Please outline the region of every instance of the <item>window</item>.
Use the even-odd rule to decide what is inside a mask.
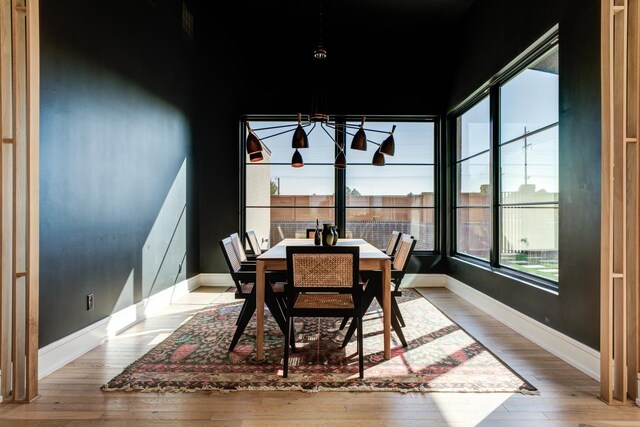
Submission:
[[[259,134],[272,153],[265,153],[263,162],[251,163],[245,154],[244,229],[254,229],[258,237],[268,238],[271,247],[285,238],[303,238],[307,228],[314,228],[317,218],[320,224],[332,222],[342,229],[345,238],[362,238],[380,248],[386,248],[392,230],[409,233],[418,239],[416,250],[435,251],[435,200],[434,193],[436,124],[430,120],[369,120],[365,127],[378,130],[391,129],[395,125],[395,156],[385,157],[386,165],[382,167],[370,165],[376,145],[370,143],[366,152],[349,149],[352,136],[345,137],[340,130],[332,135],[338,142],[346,142],[347,169],[335,170],[333,163],[336,155],[334,142],[318,128],[309,135],[310,147],[301,151],[305,164],[302,168],[291,168],[291,133],[276,135],[280,130],[276,127],[293,123],[292,121],[251,121],[257,128],[274,127],[272,138],[266,131]],[[368,133],[368,139],[378,142],[384,140],[373,133]]]
[[[486,97],[456,119],[457,151],[456,174],[457,178],[456,217],[456,226],[457,252],[487,260],[490,256],[491,238],[490,144],[490,131],[489,98]]]
[[[501,237],[500,264],[522,271],[554,280],[558,280],[558,209],[559,205],[558,152],[558,50],[557,46],[500,87],[500,213]]]
[[[265,152],[263,162],[251,163],[246,155],[245,168],[245,195],[246,199],[245,218],[245,228],[255,230],[256,235],[264,239],[269,238],[272,246],[285,238],[305,238],[306,229],[315,227],[315,221],[335,223],[334,170],[334,143],[327,135],[319,132],[311,135],[313,143],[304,153],[305,166],[301,168],[293,168],[290,164],[293,151],[291,147],[291,133],[272,137],[265,141],[271,151],[270,155]],[[292,122],[261,122],[260,127],[274,127],[294,123]]]
[[[546,281],[557,282],[559,275],[558,262],[559,156],[559,49],[556,35],[546,41],[515,68],[498,77],[487,89],[489,95],[462,109],[455,117],[456,152],[455,171],[456,192],[455,203],[455,252],[487,261],[494,267],[503,267],[537,277]]]
[[[383,123],[367,121],[371,128],[378,129],[391,128],[394,124],[398,126],[394,134],[396,145],[395,156],[386,158],[385,167],[371,166],[371,148],[367,152],[348,150],[347,156],[348,164],[346,171],[346,235],[363,238],[377,247],[386,247],[391,232],[395,230],[410,234],[417,239],[416,250],[434,250],[435,235],[434,224],[434,150],[435,127],[433,122],[413,123]],[[356,126],[360,123],[348,123]]]

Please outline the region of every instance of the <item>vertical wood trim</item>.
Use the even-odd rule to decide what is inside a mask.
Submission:
[[[611,0],[601,0],[601,91],[602,113],[602,153],[601,166],[602,170],[601,191],[601,250],[600,297],[601,316],[600,323],[600,398],[606,402],[612,402],[612,386],[611,363],[613,352],[611,332],[613,320],[612,315],[612,280],[611,276],[612,240],[612,219],[611,210],[613,194],[611,190],[612,176],[612,154],[612,120],[613,112],[611,95],[612,91],[612,81],[611,74],[612,62],[613,28],[612,22],[613,18]]]
[[[617,4],[623,8],[614,16],[613,77],[613,107],[614,115],[613,119],[614,171],[613,179],[614,189],[614,204],[612,208],[614,220],[613,234],[614,254],[614,273],[623,273],[622,277],[614,280],[614,368],[614,387],[613,394],[614,398],[622,402],[626,402],[627,392],[626,370],[627,348],[627,329],[626,282],[626,265],[627,187],[627,170],[626,115],[627,97],[626,93],[627,81],[627,0],[616,0]]]
[[[26,164],[25,153],[27,134],[27,121],[26,114],[27,106],[26,93],[27,89],[26,74],[26,30],[24,9],[24,0],[14,0],[12,28],[13,36],[13,128],[14,132],[13,165],[13,396],[13,401],[24,401],[26,394],[26,340],[24,324],[26,309],[24,279],[18,279],[16,273],[25,269],[25,222]]]
[[[0,0],[0,91],[1,97],[0,101],[1,119],[0,124],[2,138],[13,139],[13,120],[12,113],[13,97],[11,91],[12,84],[11,67],[12,34],[11,25],[12,8],[11,7],[11,0]]]
[[[1,148],[2,154],[2,186],[1,190],[2,196],[2,245],[1,274],[2,278],[1,291],[3,304],[0,310],[0,337],[1,341],[0,369],[2,369],[1,388],[3,399],[10,399],[12,388],[12,343],[12,330],[11,326],[12,312],[12,279],[13,273],[11,269],[13,257],[12,251],[13,247],[13,222],[12,218],[13,212],[12,192],[13,186],[13,144],[2,144]]]
[[[638,136],[640,72],[638,61],[640,56],[639,33],[639,27],[638,0],[628,0],[627,9],[627,37],[628,41],[627,84],[627,124],[626,137],[635,139],[636,143],[629,144],[628,148],[627,169],[629,173],[627,179],[628,186],[627,197],[627,272],[627,323],[628,327],[627,336],[628,341],[627,352],[627,373],[628,395],[630,399],[634,400],[638,398],[637,376],[640,369],[638,356],[639,336],[640,331],[638,327],[639,315],[638,269],[639,265],[639,235],[640,230],[638,226],[639,217],[638,210],[640,200],[638,191],[640,176],[640,160],[637,140]]]
[[[27,85],[28,119],[27,190],[28,198],[27,221],[27,292],[26,296],[27,310],[26,340],[27,344],[27,383],[26,398],[29,402],[38,396],[38,355],[39,343],[38,339],[39,323],[39,155],[40,91],[39,0],[28,0],[27,19]]]

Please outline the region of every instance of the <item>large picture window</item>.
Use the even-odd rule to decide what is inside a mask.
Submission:
[[[335,223],[334,143],[327,135],[320,132],[312,134],[313,142],[305,152],[305,166],[301,168],[293,168],[290,164],[292,153],[290,134],[276,136],[266,140],[272,154],[265,153],[263,162],[251,163],[247,155],[245,162],[245,229],[252,229],[263,239],[266,247],[269,241],[274,245],[286,238],[304,238],[307,228],[314,228],[317,220],[321,223]],[[295,122],[260,122],[261,127],[275,127],[290,124]]]
[[[559,204],[558,153],[558,50],[557,46],[500,87],[500,213],[501,237],[500,264],[522,271],[554,280],[558,280],[558,208]]]
[[[386,166],[380,167],[371,165],[371,153],[351,150],[348,157],[349,164],[346,170],[346,234],[361,237],[378,247],[385,247],[393,230],[412,235],[417,239],[416,250],[433,250],[435,241],[434,216],[434,140],[435,132],[433,123],[374,123],[370,126],[379,128],[397,125],[395,136],[397,142],[395,156],[386,158]]]
[[[457,192],[456,203],[456,226],[457,248],[458,252],[483,259],[488,260],[490,255],[491,239],[490,143],[490,129],[489,98],[486,97],[456,119],[457,152],[456,171]]]
[[[435,154],[436,124],[431,120],[414,121],[385,119],[384,121],[368,120],[367,124],[373,128],[390,130],[396,124],[394,157],[386,157],[386,166],[372,166],[371,161],[376,146],[372,143],[366,152],[349,149],[351,136],[338,131],[330,136],[318,130],[309,135],[309,148],[304,149],[304,167],[294,169],[290,164],[292,153],[290,133],[270,138],[265,141],[270,150],[262,162],[252,163],[245,157],[245,198],[244,221],[245,229],[254,229],[258,236],[265,239],[264,247],[275,245],[284,238],[303,238],[307,229],[315,227],[316,219],[321,223],[328,222],[337,224],[345,238],[362,238],[380,248],[386,247],[392,231],[396,230],[413,235],[418,240],[416,251],[435,251]],[[336,154],[332,137],[346,144],[347,167],[343,170],[335,169],[333,165]],[[289,121],[260,121],[260,128],[275,127],[293,123]],[[356,126],[360,123],[345,122]]]
[[[455,116],[456,157],[455,168],[456,195],[455,200],[455,252],[489,262],[493,267],[503,267],[556,283],[559,277],[558,258],[559,162],[559,50],[556,39],[550,38],[514,68],[497,77],[487,89],[488,95],[461,109]]]

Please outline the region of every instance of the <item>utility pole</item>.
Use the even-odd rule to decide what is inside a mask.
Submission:
[[[527,185],[528,183],[528,148],[532,146],[532,144],[528,143],[527,142],[527,138],[525,135],[523,149],[524,147],[524,184]],[[526,135],[527,133],[527,129],[525,125],[524,130],[524,134]]]

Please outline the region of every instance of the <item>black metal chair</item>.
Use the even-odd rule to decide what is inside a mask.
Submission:
[[[254,230],[247,230],[245,233],[246,238],[248,242],[252,252],[254,255],[258,256],[264,252],[260,247],[260,243],[256,235]]]
[[[398,247],[398,244],[400,241],[403,233],[393,230],[389,242],[385,251],[386,255],[393,257]]]
[[[286,248],[287,256],[288,281],[285,286],[286,300],[287,337],[284,341],[284,357],[283,376],[288,378],[289,356],[289,344],[295,350],[295,341],[292,335],[292,326],[295,317],[354,317],[358,333],[359,377],[364,378],[363,336],[362,331],[362,286],[359,281],[359,247],[290,246]]]
[[[239,233],[234,233],[229,236],[232,240],[233,246],[236,253],[241,264],[254,264],[255,266],[257,255],[253,255],[250,257],[247,255],[242,242],[239,237]]]
[[[236,287],[235,299],[243,299],[244,301],[241,311],[236,322],[237,326],[228,351],[233,351],[238,341],[256,310],[256,272],[254,266],[246,266],[241,264],[235,251],[234,244],[231,237],[229,237],[220,241],[221,248],[232,278]],[[285,304],[284,283],[275,281],[278,277],[267,272],[265,280],[265,302],[271,313],[282,331],[286,336]]]
[[[407,347],[407,343],[401,328],[406,326],[403,318],[396,298],[401,297],[402,293],[400,287],[402,280],[405,275],[406,268],[411,257],[417,241],[408,235],[403,235],[398,244],[397,252],[392,264],[391,277],[391,281],[394,287],[391,291],[391,325],[404,347]],[[363,306],[365,313],[375,297],[379,304],[382,307],[382,271],[374,271],[370,276],[365,288],[363,296]],[[350,340],[355,330],[355,326],[352,322],[345,336],[342,346],[345,347]],[[344,319],[340,329],[347,325]]]

